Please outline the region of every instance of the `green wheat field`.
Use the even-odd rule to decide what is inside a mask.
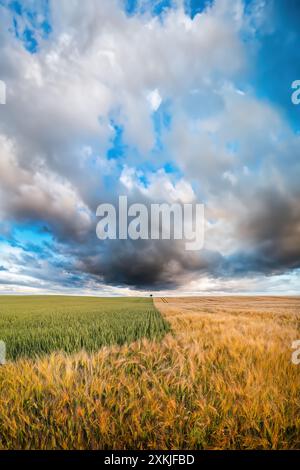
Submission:
[[[0,339],[6,343],[7,353],[7,359],[16,359],[20,357],[37,357],[56,351],[63,351],[67,353],[72,353],[84,350],[91,353],[99,350],[102,346],[115,344],[120,345],[138,340],[143,337],[160,339],[169,329],[168,323],[164,320],[153,304],[152,299],[138,298],[102,298],[49,296],[31,297],[6,296],[0,298]]]

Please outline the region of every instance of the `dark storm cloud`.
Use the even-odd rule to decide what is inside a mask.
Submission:
[[[252,205],[242,219],[238,221],[238,227],[236,234],[243,242],[244,249],[237,250],[232,254],[225,256],[219,252],[205,249],[198,252],[186,252],[183,243],[172,241],[112,241],[105,243],[95,239],[90,257],[86,257],[86,252],[78,255],[78,270],[97,276],[106,283],[116,285],[127,285],[136,288],[175,288],[204,274],[215,277],[229,278],[234,277],[243,277],[256,274],[272,275],[285,273],[300,267],[300,194],[282,194],[275,188],[258,191],[256,195],[258,202]],[[97,248],[101,249],[102,253],[97,254]]]
[[[256,195],[257,201],[247,213],[247,216],[239,223],[240,231],[240,235],[247,241],[248,247],[248,253],[241,253],[239,262],[242,264],[245,271],[249,270],[268,274],[282,272],[300,267],[300,192],[292,192],[282,193],[279,188],[273,187],[274,188],[258,191]]]
[[[102,248],[102,254],[93,253],[89,256],[78,257],[77,269],[85,273],[88,272],[104,281],[105,283],[120,286],[124,285],[133,287],[137,289],[150,288],[157,289],[177,287],[186,281],[204,273],[216,271],[222,259],[221,255],[215,252],[204,250],[198,253],[186,252],[183,244],[170,240],[141,241],[124,240],[120,241],[112,240]],[[100,246],[105,242],[95,241]]]

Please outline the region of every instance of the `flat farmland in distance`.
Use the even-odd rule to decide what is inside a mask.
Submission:
[[[71,353],[83,350],[90,352],[96,351],[106,345],[129,343],[143,337],[159,339],[170,329],[154,306],[151,298],[108,298],[86,297],[41,296],[0,296],[0,339],[6,343],[7,359],[16,359],[20,357],[35,357],[59,351]]]
[[[159,329],[160,341],[145,337],[121,345],[115,344],[103,347],[98,352],[53,353],[38,359],[19,359],[0,368],[0,449],[197,449],[300,449],[300,367],[292,363],[292,342],[300,338],[300,297],[199,297],[154,299],[154,304],[172,330],[165,335],[168,325]],[[120,299],[120,309],[128,300]],[[152,311],[148,299],[144,306]]]

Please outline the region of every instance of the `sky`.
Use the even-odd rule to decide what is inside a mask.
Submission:
[[[121,0],[0,0],[0,80],[6,83],[6,104],[0,104],[0,294],[144,295],[152,291],[156,295],[250,294],[300,295],[300,106],[292,103],[292,82],[300,78],[300,6],[297,0]],[[99,240],[96,235],[96,210],[100,203],[117,203],[119,195],[126,195],[130,203],[203,203],[205,208],[205,242],[202,250],[190,252],[180,240]]]

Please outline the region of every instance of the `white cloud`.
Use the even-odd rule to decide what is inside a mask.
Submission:
[[[119,110],[119,118],[124,127],[124,134],[129,144],[136,146],[144,153],[153,147],[155,140],[153,126],[150,115],[160,104],[162,95],[168,98],[175,98],[204,83],[212,82],[216,72],[229,78],[243,67],[243,47],[236,31],[232,25],[236,20],[211,9],[192,20],[181,9],[171,10],[166,14],[163,21],[147,16],[127,18],[115,1],[102,0],[100,9],[98,1],[91,0],[82,8],[81,1],[52,2],[53,32],[47,41],[41,41],[39,54],[32,55],[25,50],[20,42],[12,39],[10,33],[4,35],[2,66],[6,74],[10,91],[10,106],[7,110],[7,125],[29,145],[30,153],[55,150],[58,145],[70,144],[78,136],[87,141],[93,138],[104,148],[111,136],[109,124],[109,114]],[[151,107],[150,111],[144,99],[146,90],[152,90],[149,96]],[[29,115],[30,119],[24,122],[23,115]]]
[[[156,201],[172,203],[176,202],[185,203],[191,203],[195,201],[196,197],[191,185],[183,178],[173,183],[171,179],[162,169],[154,174],[145,174],[140,171],[138,171],[134,168],[125,166],[120,177],[120,181],[128,191],[134,191],[142,196],[147,198],[150,201]],[[146,185],[141,182],[141,177],[145,177],[148,181]]]
[[[13,220],[16,217],[24,221],[33,219],[42,220],[58,228],[58,232],[68,232],[70,238],[82,237],[88,233],[91,227],[92,221],[92,217],[89,209],[80,198],[75,188],[66,180],[52,173],[41,163],[36,169],[35,174],[21,166],[17,158],[18,150],[17,145],[13,142],[5,137],[0,135],[0,146],[1,150],[0,169],[0,192],[1,196],[0,205],[0,210],[3,214],[7,214],[8,218]]]
[[[162,99],[157,88],[148,94],[147,98],[153,111],[157,111],[159,108],[162,102]]]
[[[224,180],[225,180],[229,181],[232,186],[233,186],[237,183],[237,179],[235,175],[231,172],[229,171],[225,171],[222,176]]]

